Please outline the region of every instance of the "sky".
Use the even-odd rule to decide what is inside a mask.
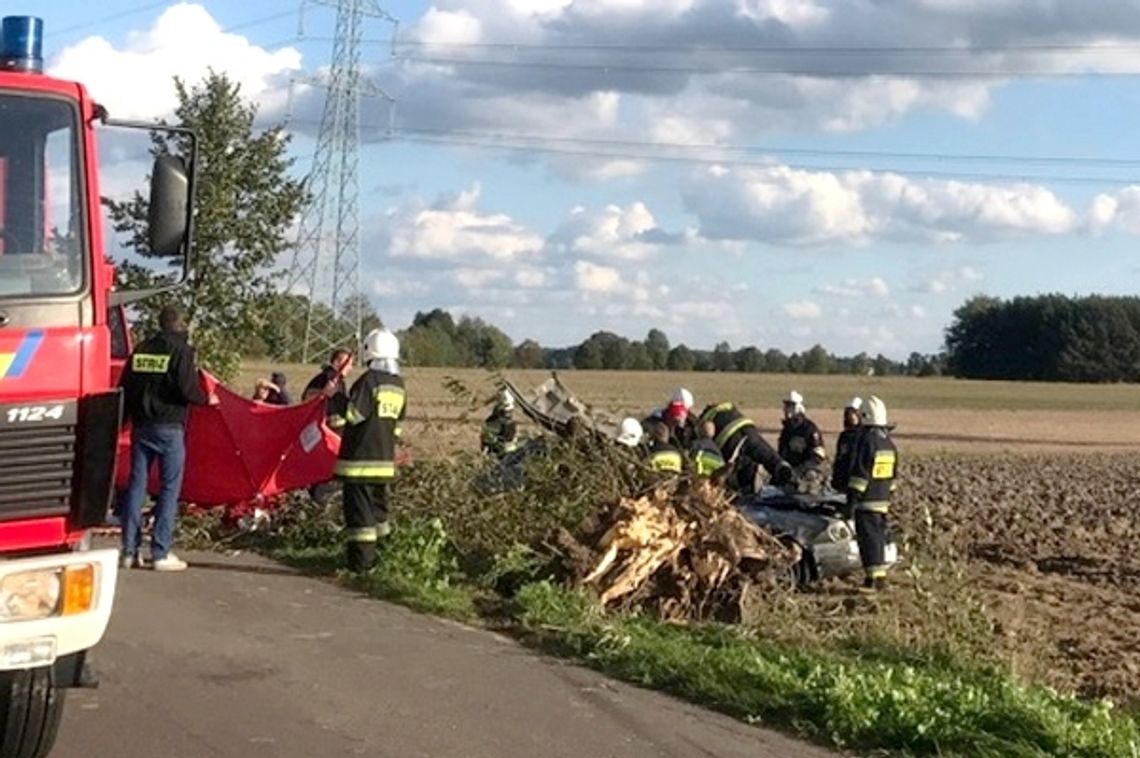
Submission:
[[[530,337],[550,346],[572,345],[603,329],[638,339],[654,326],[693,347],[760,345],[794,352],[819,343],[839,354],[937,352],[953,310],[971,295],[1135,293],[1140,264],[1135,253],[1140,227],[1140,151],[1135,138],[1140,92],[1140,2],[1118,0],[437,0],[433,3],[403,0],[379,5],[396,22],[370,17],[363,33],[362,60],[368,79],[396,103],[369,96],[361,103],[360,198],[364,288],[389,326],[405,327],[417,311],[441,307],[496,323],[517,342]],[[45,21],[48,72],[82,81],[113,116],[148,120],[169,115],[174,105],[172,76],[199,80],[209,67],[229,73],[260,106],[261,124],[288,122],[299,176],[308,171],[324,99],[317,81],[330,62],[336,11],[326,4],[271,0],[164,2],[9,0],[4,14],[36,13]],[[145,169],[130,150],[110,148],[103,156],[107,188],[123,193]]]

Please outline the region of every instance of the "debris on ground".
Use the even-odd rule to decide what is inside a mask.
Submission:
[[[563,530],[557,540],[560,551],[571,561],[575,582],[598,593],[599,602],[606,606],[652,610],[667,620],[736,619],[740,614],[740,602],[747,589],[757,584],[787,582],[791,568],[800,558],[798,548],[783,543],[739,513],[723,491],[706,484],[677,480],[661,484],[642,496],[625,498],[602,508],[586,520],[575,535]]]

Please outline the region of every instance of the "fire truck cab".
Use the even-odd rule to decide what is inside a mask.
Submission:
[[[112,492],[122,400],[112,374],[113,354],[121,366],[125,325],[109,323],[123,316],[122,303],[148,294],[113,292],[114,271],[104,251],[95,127],[107,117],[79,83],[54,79],[42,74],[42,20],[26,17],[6,17],[0,30],[0,758],[42,756],[50,753],[62,712],[65,688],[81,685],[86,652],[101,640],[108,624],[117,580],[118,550],[90,548],[89,529],[104,522]],[[159,254],[184,257],[189,244],[192,165],[165,154],[155,160],[150,197],[150,243]]]

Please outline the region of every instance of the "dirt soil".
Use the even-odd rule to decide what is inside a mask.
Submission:
[[[1026,673],[1088,696],[1111,696],[1119,702],[1133,701],[1140,690],[1140,542],[1140,454],[1053,454],[1049,455],[939,456],[914,459],[905,464],[902,485],[893,516],[901,538],[933,555],[964,560],[966,586],[984,598],[987,614],[998,621]]]

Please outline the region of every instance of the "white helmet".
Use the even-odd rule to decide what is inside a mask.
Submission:
[[[883,401],[875,396],[871,396],[867,401],[861,412],[864,423],[871,426],[884,427],[888,426],[888,420],[887,409]]]
[[[863,404],[863,399],[859,397],[855,397],[845,406],[845,410],[848,409],[859,411]]]
[[[793,414],[801,414],[805,413],[804,398],[797,390],[791,390],[783,402],[785,407],[790,405],[793,406]]]
[[[399,340],[394,334],[386,329],[374,329],[364,337],[362,352],[362,362],[369,363],[374,360],[397,360],[399,356]]]
[[[635,447],[640,443],[644,432],[641,424],[636,418],[628,417],[621,422],[619,434],[616,441],[620,444],[630,447]]]
[[[499,404],[502,409],[506,411],[513,411],[515,407],[515,402],[512,394],[508,389],[503,389],[500,395]]]
[[[671,403],[680,403],[684,405],[686,411],[691,410],[694,404],[693,394],[686,388],[681,387],[674,390],[671,397]]]

